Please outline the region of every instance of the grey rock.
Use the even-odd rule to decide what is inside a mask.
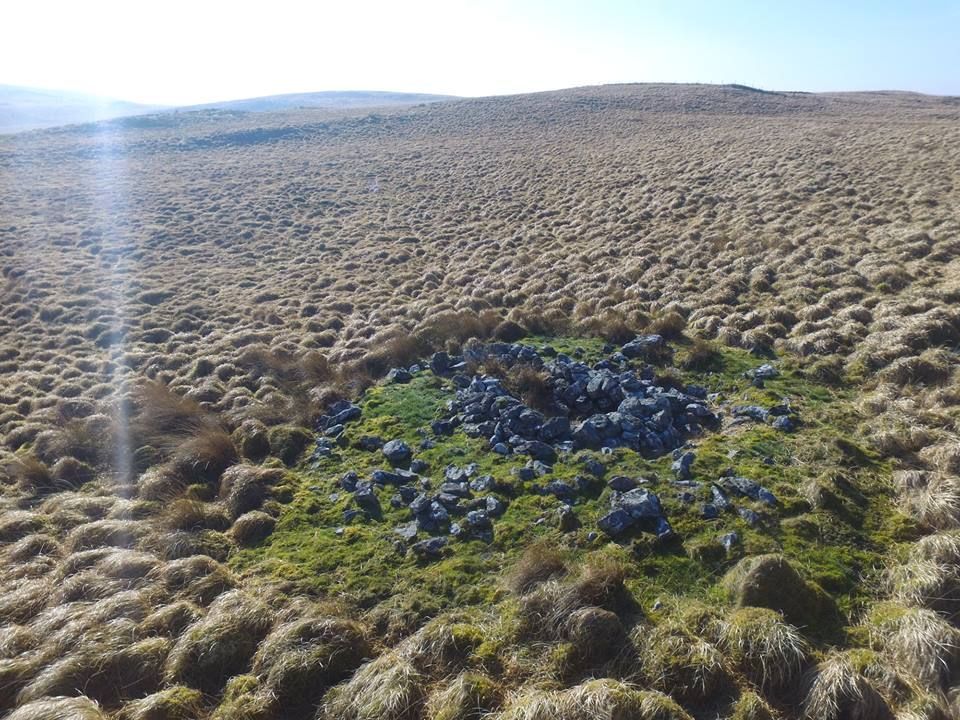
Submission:
[[[469,481],[469,488],[475,492],[483,493],[493,491],[496,487],[496,483],[493,477],[489,475],[483,475]]]
[[[455,428],[454,423],[449,420],[437,420],[431,423],[431,429],[436,436],[448,436],[453,434]]]
[[[493,496],[488,496],[485,501],[486,511],[489,516],[494,517],[500,517],[506,510],[506,506],[504,502]]]
[[[370,452],[378,450],[382,448],[384,444],[383,439],[377,436],[363,435],[357,441],[357,446],[361,449]]]
[[[604,464],[594,458],[587,458],[583,464],[585,471],[593,475],[598,478],[602,478],[606,472],[606,468]]]
[[[671,469],[679,480],[689,480],[692,476],[691,469],[695,458],[695,454],[688,451],[679,456],[671,465]]]
[[[384,444],[382,448],[382,452],[386,459],[393,464],[399,464],[408,461],[412,455],[412,451],[409,445],[405,442],[396,438]]]
[[[735,546],[739,544],[740,540],[739,534],[735,532],[729,532],[719,537],[719,541],[729,556]]]
[[[610,536],[615,538],[621,536],[632,528],[636,521],[630,514],[623,510],[618,508],[609,512],[598,520],[598,527],[604,532]]]
[[[711,489],[713,504],[719,511],[727,511],[731,506],[729,499],[722,489],[712,484]]]
[[[409,542],[413,540],[416,536],[418,531],[417,522],[412,521],[407,523],[399,525],[394,528],[394,532],[403,539]]]
[[[410,471],[414,473],[420,474],[426,472],[429,468],[428,463],[424,461],[419,459],[414,459],[410,464]]]
[[[747,418],[759,422],[766,422],[769,416],[769,412],[764,408],[754,405],[746,406],[734,406],[731,411],[735,418]]]
[[[341,488],[349,492],[353,492],[356,488],[359,481],[359,477],[357,473],[353,471],[349,471],[343,475],[338,482]]]
[[[551,464],[555,462],[557,458],[554,448],[547,444],[536,440],[532,440],[522,444],[516,448],[517,452],[529,455],[533,459],[538,460],[544,463]]]
[[[580,522],[572,508],[568,505],[562,505],[557,512],[557,517],[558,527],[561,532],[570,532],[575,530],[580,526]]]
[[[441,557],[444,549],[447,545],[448,540],[444,537],[435,537],[414,543],[411,548],[415,555],[423,559],[435,559]]]
[[[538,460],[533,461],[531,466],[536,476],[541,477],[551,474],[553,471],[552,467]]]
[[[645,519],[658,518],[663,516],[662,506],[657,495],[644,488],[636,488],[622,494],[615,494],[611,499],[612,508],[622,509],[635,519]]]
[[[544,494],[552,495],[563,500],[570,500],[576,497],[576,492],[574,488],[566,482],[560,481],[552,481],[547,483],[542,490]]]
[[[640,335],[626,344],[621,349],[621,353],[628,359],[647,358],[663,350],[666,345],[662,336],[656,334]]]
[[[614,491],[623,493],[638,487],[638,482],[631,478],[624,476],[615,476],[608,481],[607,485]]]
[[[776,418],[772,423],[772,427],[777,430],[784,432],[793,432],[796,428],[796,423],[792,417],[788,415],[784,415]]]
[[[404,368],[393,368],[387,373],[386,378],[388,382],[401,384],[410,382],[412,379],[412,375],[410,371]]]
[[[354,500],[358,506],[371,516],[378,517],[382,512],[379,501],[371,486],[365,483],[361,483],[357,488],[353,494]]]

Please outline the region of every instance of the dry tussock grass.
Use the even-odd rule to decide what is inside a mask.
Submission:
[[[935,99],[884,95],[776,95],[698,86],[614,86],[401,110],[373,125],[346,113],[319,124],[311,113],[254,117],[179,117],[153,128],[115,128],[110,143],[77,129],[2,140],[0,317],[0,709],[15,718],[199,717],[225,692],[217,717],[273,717],[338,681],[321,705],[329,718],[471,717],[473,703],[506,718],[686,718],[667,696],[611,680],[591,680],[569,689],[521,689],[498,708],[504,689],[467,670],[456,618],[439,618],[391,649],[371,648],[365,629],[300,606],[283,611],[253,598],[221,562],[236,543],[255,542],[275,520],[261,509],[278,477],[253,467],[271,453],[271,426],[308,425],[331,401],[356,394],[393,366],[408,365],[435,350],[457,351],[474,338],[511,340],[527,335],[592,335],[617,344],[642,331],[693,339],[679,360],[689,368],[710,369],[714,345],[800,353],[810,376],[830,383],[864,382],[864,433],[878,453],[897,462],[904,505],[930,534],[889,575],[889,590],[908,610],[882,637],[894,660],[925,686],[901,712],[936,718],[953,664],[953,623],[960,614],[959,550],[953,531],[960,519],[958,237],[953,178],[960,167],[958,108]],[[790,626],[770,615],[726,617],[692,607],[648,635],[659,637],[642,664],[660,688],[694,700],[721,685],[729,668],[769,693],[792,685],[808,651]],[[560,645],[578,637],[573,617],[632,624],[638,617],[614,565],[569,573],[557,554],[541,547],[522,560],[507,583],[520,609],[519,634]],[[834,653],[813,672],[805,710],[810,717],[885,717],[883,669]],[[503,373],[532,404],[543,399],[542,377],[523,368]],[[375,162],[379,191],[372,192],[346,156]],[[766,703],[758,697],[735,706],[744,717],[765,717]],[[94,699],[39,697],[61,691]],[[248,138],[240,153],[229,138]]]

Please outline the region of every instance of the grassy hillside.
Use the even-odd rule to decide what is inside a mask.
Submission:
[[[12,133],[41,128],[92,122],[111,118],[146,114],[159,110],[159,106],[151,106],[63,91],[30,88],[0,84],[0,133]]]
[[[587,720],[615,718],[943,718],[957,716],[960,525],[960,255],[959,193],[960,107],[956,99],[897,93],[781,94],[734,86],[619,85],[378,109],[168,113],[0,138],[0,680],[0,707],[12,717]]]

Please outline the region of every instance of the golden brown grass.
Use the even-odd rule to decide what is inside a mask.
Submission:
[[[542,548],[520,561],[510,581],[522,643],[491,667],[450,618],[441,618],[402,641],[365,646],[353,629],[266,601],[221,564],[237,543],[258,542],[274,520],[268,498],[276,481],[237,462],[295,462],[312,437],[304,429],[334,400],[353,396],[395,365],[411,365],[438,349],[456,353],[471,339],[590,335],[618,345],[644,331],[681,339],[680,364],[708,372],[720,346],[798,353],[809,376],[842,389],[861,382],[864,434],[883,460],[896,463],[903,507],[928,536],[890,571],[889,591],[907,612],[881,633],[890,661],[926,689],[906,690],[882,678],[898,674],[850,653],[818,653],[804,708],[810,717],[885,717],[887,694],[902,717],[938,717],[954,670],[952,622],[960,615],[958,472],[960,269],[954,178],[960,166],[960,114],[951,101],[893,94],[779,95],[700,86],[612,86],[408,109],[373,124],[347,114],[326,118],[298,112],[266,117],[177,116],[164,128],[115,128],[108,153],[94,132],[68,130],[0,140],[5,183],[0,198],[0,544],[0,706],[14,718],[275,717],[307,676],[341,684],[321,701],[327,717],[455,720],[489,710],[506,719],[689,718],[668,696],[609,678],[537,689],[527,682],[557,670],[548,660],[531,673],[524,652],[548,659],[592,628],[634,627],[639,615],[617,566],[565,570],[562,554]],[[694,612],[643,630],[652,638],[645,681],[687,700],[723,686],[728,673],[765,694],[794,686],[808,649],[790,626],[767,611]],[[503,373],[527,401],[548,410],[542,374],[523,368]],[[768,717],[769,707],[760,695],[742,692],[733,717]],[[220,140],[264,135],[276,141],[231,147]],[[369,163],[375,164],[381,193],[364,191]],[[591,661],[576,672],[623,672]],[[39,697],[53,692],[87,693],[95,699]]]

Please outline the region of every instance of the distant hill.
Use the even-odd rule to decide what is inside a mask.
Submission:
[[[404,105],[440,102],[459,98],[453,96],[415,93],[383,92],[377,91],[327,91],[321,92],[285,94],[202,104],[178,109],[185,110],[216,109],[255,112],[276,111],[301,108],[315,108],[342,109]]]
[[[0,85],[0,133],[8,133],[143,114],[162,110],[162,106],[150,106],[73,92],[4,85]]]

